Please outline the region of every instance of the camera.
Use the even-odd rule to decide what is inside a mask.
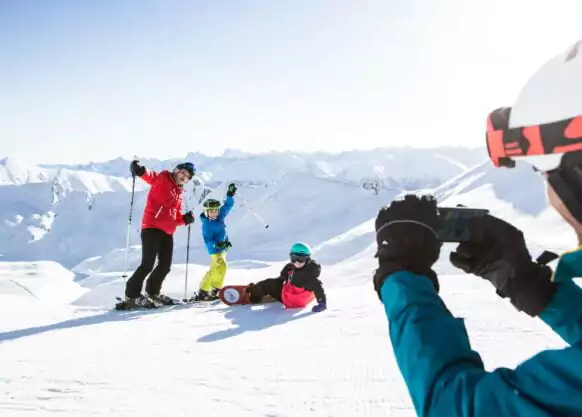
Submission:
[[[462,207],[438,207],[438,222],[437,233],[440,241],[457,243],[469,241],[470,237],[470,230],[469,226],[473,218],[483,217],[488,214],[490,210]]]

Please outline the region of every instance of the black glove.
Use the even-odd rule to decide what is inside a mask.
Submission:
[[[195,219],[193,214],[192,211],[188,211],[190,212],[185,213],[182,217],[185,224],[188,225],[192,223],[194,223]]]
[[[232,183],[230,184],[229,184],[226,195],[231,197],[234,196],[237,190],[236,184]]]
[[[219,242],[214,246],[219,249],[223,249],[225,250],[231,247],[232,247],[232,245],[230,241],[227,240]]]
[[[133,177],[137,176],[140,177],[145,173],[145,167],[144,167],[140,165],[138,160],[133,160],[130,165],[130,171]]]
[[[416,274],[427,276],[433,283],[438,292],[439,284],[436,274],[432,269],[440,254],[441,243],[436,232],[438,221],[437,202],[432,196],[424,196],[420,198],[414,195],[406,195],[403,201],[394,201],[387,207],[383,207],[378,213],[375,224],[377,246],[378,250],[376,256],[379,262],[379,267],[374,274],[374,286],[381,300],[380,290],[385,279],[391,274],[400,270],[406,270]]]
[[[512,304],[518,309],[533,317],[537,316],[549,303],[555,292],[555,284],[551,282],[552,271],[548,266],[533,261],[524,241],[523,233],[512,225],[491,215],[473,219],[470,229],[471,242],[464,242],[458,245],[455,252],[451,252],[450,257],[451,263],[465,272],[476,275],[491,282],[496,289],[497,294],[503,298],[509,298]]]

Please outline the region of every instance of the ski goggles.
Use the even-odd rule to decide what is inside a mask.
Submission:
[[[219,210],[221,205],[220,202],[216,201],[212,201],[207,203],[206,204],[204,207],[206,210]]]
[[[296,262],[303,263],[307,261],[309,257],[307,255],[301,254],[296,254],[292,253],[291,252],[290,257],[291,262]]]
[[[571,118],[549,123],[522,127],[510,128],[508,126],[511,110],[510,106],[497,109],[490,113],[487,122],[487,131],[486,136],[488,152],[491,160],[496,167],[505,167],[514,168],[516,158],[518,161],[520,157],[527,157],[526,161],[532,165],[538,170],[544,172],[559,168],[565,154],[577,151],[582,151],[582,115]]]
[[[578,221],[582,222],[582,151],[582,115],[550,123],[513,128],[509,128],[508,124],[511,108],[506,107],[497,109],[489,115],[487,123],[487,146],[490,159],[496,167],[514,168],[517,160],[524,157],[524,162],[529,163],[535,171],[543,172],[548,182],[571,213]]]

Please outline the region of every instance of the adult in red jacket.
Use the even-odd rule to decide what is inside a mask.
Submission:
[[[195,168],[193,164],[188,162],[177,165],[172,172],[165,170],[158,173],[141,166],[135,159],[130,165],[131,175],[139,177],[152,187],[149,191],[141,225],[142,255],[142,260],[140,265],[126,283],[125,293],[127,302],[141,307],[149,306],[155,301],[165,304],[172,304],[172,298],[160,293],[163,281],[171,269],[173,250],[173,236],[178,226],[191,224],[195,220],[192,211],[182,214],[182,197],[183,187],[195,174]],[[150,273],[146,286],[146,296],[142,295],[143,282]],[[157,257],[158,263],[154,270],[154,265]]]

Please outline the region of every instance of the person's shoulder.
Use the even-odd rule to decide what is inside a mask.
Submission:
[[[158,179],[162,179],[163,180],[165,184],[174,184],[173,178],[172,177],[172,173],[167,170],[163,170],[158,173]]]
[[[319,262],[312,258],[312,260],[311,258],[308,265],[313,265],[315,267],[321,268],[321,264]]]
[[[313,273],[319,273],[321,270],[321,264],[319,263],[315,260],[312,259],[307,263],[306,268],[307,270]]]

